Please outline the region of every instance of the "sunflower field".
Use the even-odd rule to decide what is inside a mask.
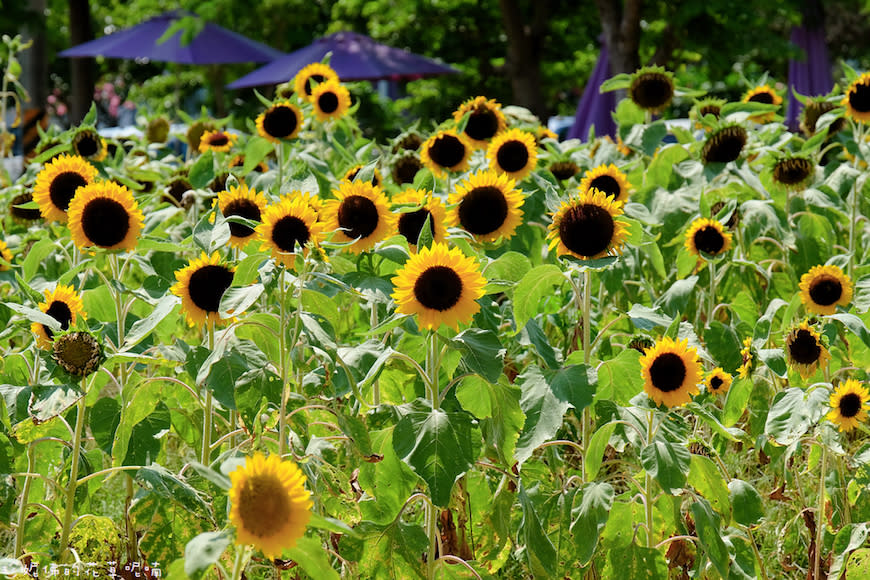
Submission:
[[[95,127],[95,112],[69,131],[49,130],[21,176],[5,185],[0,291],[0,573],[9,577],[180,578],[372,578],[857,579],[870,577],[870,313],[870,182],[870,73],[851,72],[830,96],[805,98],[800,132],[789,132],[782,122],[782,98],[768,84],[756,87],[740,102],[727,102],[675,87],[671,72],[654,68],[612,78],[603,88],[627,93],[616,111],[619,137],[560,142],[526,111],[480,96],[465,101],[437,128],[411,127],[387,143],[363,139],[348,90],[325,63],[305,68],[253,119],[195,119],[174,141],[167,119],[152,119],[139,137],[106,140]],[[654,119],[676,99],[695,99],[688,128]]]

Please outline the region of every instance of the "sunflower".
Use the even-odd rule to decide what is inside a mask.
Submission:
[[[236,168],[242,168],[245,162],[245,158],[243,154],[237,154],[231,158],[227,166],[231,169]],[[252,170],[260,173],[264,173],[268,171],[268,167],[265,161],[260,161]]]
[[[472,145],[464,134],[458,135],[452,129],[439,132],[427,139],[421,147],[421,161],[427,167],[438,177],[444,177],[446,171],[459,172],[467,170],[472,149]]]
[[[72,140],[72,147],[75,154],[92,162],[99,162],[103,160],[107,157],[108,151],[105,142],[95,130],[91,128],[80,128],[75,134]]]
[[[701,158],[704,164],[715,163],[726,163],[737,160],[746,144],[747,140],[747,133],[746,129],[739,125],[731,125],[722,127],[713,133],[705,142],[701,151]]]
[[[689,113],[689,118],[695,121],[695,128],[700,129],[704,127],[702,121],[706,115],[711,115],[717,120],[720,118],[721,108],[726,104],[727,100],[709,97],[696,101]]]
[[[434,243],[445,243],[446,235],[445,223],[446,219],[446,211],[439,198],[423,190],[408,189],[397,195],[391,200],[395,204],[412,204],[417,208],[398,214],[397,227],[399,234],[405,237],[412,251],[416,251],[420,233],[428,217]]]
[[[672,73],[659,66],[642,67],[631,76],[628,94],[631,100],[641,109],[654,113],[659,113],[669,105],[674,95],[675,87]]]
[[[315,116],[319,121],[324,122],[331,119],[338,119],[345,115],[351,106],[351,102],[349,90],[343,85],[336,81],[326,81],[316,86],[313,90],[310,99],[312,103]]]
[[[198,151],[202,137],[206,131],[214,131],[216,128],[213,122],[208,120],[197,120],[190,124],[185,134],[185,139],[187,143],[189,150],[194,151]]]
[[[718,395],[727,392],[733,380],[732,376],[719,367],[717,367],[709,372],[704,382],[708,392]]]
[[[746,103],[750,102],[754,102],[766,104],[780,105],[783,100],[769,85],[765,84],[753,88],[743,96],[742,102]],[[757,123],[767,123],[771,121],[775,118],[775,112],[769,112],[750,116],[748,119]]]
[[[403,151],[409,151],[414,152],[418,151],[424,140],[422,136],[414,130],[409,130],[404,133],[399,135],[394,141],[392,147],[392,151],[394,154]]]
[[[870,120],[870,72],[866,72],[852,82],[847,90],[845,95],[840,104],[846,106],[846,115],[861,123]]]
[[[520,208],[525,202],[521,192],[515,188],[515,182],[509,176],[488,170],[482,170],[473,174],[457,186],[454,192],[449,195],[448,203],[454,206],[448,213],[449,225],[458,225],[471,234],[479,241],[493,241],[503,238],[507,239],[513,236],[517,227],[521,224],[523,212]]]
[[[297,73],[294,80],[294,89],[297,95],[304,100],[311,100],[316,83],[321,84],[331,81],[339,83],[339,75],[329,66],[322,63],[313,63],[306,66]]]
[[[699,393],[698,384],[701,380],[702,372],[696,349],[688,346],[688,339],[674,341],[666,336],[652,348],[647,350],[640,360],[645,393],[658,405],[664,404],[668,408],[683,405],[691,400],[691,395]]]
[[[13,256],[7,245],[5,241],[0,240],[0,256],[5,262],[12,263]],[[11,267],[7,265],[0,262],[0,271],[8,271]]]
[[[9,202],[8,209],[10,214],[15,221],[31,221],[39,219],[42,217],[40,209],[29,209],[20,207],[33,201],[33,193],[28,191],[17,195]]]
[[[68,373],[78,377],[85,377],[96,371],[104,360],[103,347],[97,338],[87,332],[73,332],[60,335],[54,341],[52,348],[52,358]]]
[[[33,193],[33,199],[39,206],[39,211],[44,218],[50,221],[59,221],[66,222],[68,218],[67,212],[71,201],[79,187],[87,185],[93,182],[97,175],[97,169],[84,159],[78,156],[61,155],[43,167],[36,178]]]
[[[239,466],[229,473],[231,484],[229,492],[230,510],[229,519],[236,529],[236,544],[253,546],[271,559],[279,557],[285,549],[294,547],[298,539],[303,536],[311,516],[312,501],[310,492],[305,489],[306,477],[294,462],[282,460],[278,455],[265,456],[259,452],[246,459],[244,465]]]
[[[807,321],[803,321],[800,326],[792,329],[786,336],[786,352],[789,363],[798,371],[803,379],[807,379],[815,373],[817,368],[825,368],[830,357],[829,352],[822,341],[819,333],[809,325]]]
[[[218,194],[218,204],[224,217],[228,218],[234,216],[260,222],[262,213],[265,211],[268,201],[263,193],[250,188],[243,182],[238,186],[231,186],[229,191],[223,191]],[[241,249],[245,247],[255,233],[254,228],[245,224],[228,221],[231,236],[229,242],[231,246]]]
[[[283,140],[288,140],[296,137],[301,127],[303,119],[302,113],[298,107],[289,101],[282,101],[275,104],[258,116],[256,120],[256,125],[259,135],[278,145]]]
[[[578,189],[581,193],[585,193],[594,188],[602,192],[607,196],[612,196],[616,202],[627,203],[631,186],[626,175],[623,173],[613,164],[607,165],[602,165],[586,171]]]
[[[162,196],[161,201],[163,201],[183,208],[183,202],[185,194],[189,191],[193,190],[192,184],[182,175],[177,175],[176,177],[172,178],[165,188],[166,194]]]
[[[870,392],[858,381],[850,378],[845,383],[841,383],[830,396],[829,404],[832,409],[826,416],[828,420],[838,425],[839,431],[850,431],[868,418],[867,404],[870,399]]]
[[[480,273],[478,265],[473,258],[465,256],[458,248],[449,249],[445,244],[436,243],[413,254],[392,280],[395,290],[392,296],[397,304],[397,312],[404,314],[417,314],[420,326],[429,329],[436,329],[445,324],[457,330],[460,323],[468,323],[479,310],[477,299],[483,296],[486,280]]]
[[[335,231],[334,242],[353,242],[344,248],[356,254],[371,249],[375,243],[385,238],[393,232],[395,217],[389,212],[387,199],[382,189],[365,182],[342,181],[339,185],[339,189],[332,192],[337,198],[324,203],[325,231]]]
[[[499,134],[493,138],[487,150],[490,168],[494,171],[505,174],[516,181],[520,181],[530,174],[535,168],[537,163],[537,150],[534,137],[527,132],[516,129],[512,129]]]
[[[391,173],[393,180],[397,185],[413,184],[416,174],[424,167],[418,155],[412,151],[399,156],[394,160]]]
[[[457,124],[467,114],[469,115],[467,124],[463,133],[471,142],[474,147],[480,149],[486,148],[490,140],[506,129],[507,125],[505,117],[501,110],[501,105],[496,101],[482,96],[478,96],[463,103],[452,115]]]
[[[813,161],[806,157],[801,155],[788,155],[774,161],[772,167],[772,178],[774,183],[781,188],[786,190],[797,191],[803,190],[812,181],[815,176],[816,165]]]
[[[551,163],[548,169],[558,181],[567,181],[576,175],[580,170],[579,166],[574,162],[570,160],[566,160],[562,161],[558,161]]]
[[[262,249],[270,249],[272,257],[275,261],[289,268],[293,266],[297,250],[301,249],[305,255],[308,251],[306,246],[309,242],[317,244],[321,238],[323,226],[317,219],[317,214],[304,196],[295,191],[296,195],[285,196],[276,204],[269,206],[263,215],[262,222],[256,229],[257,236],[262,242]]]
[[[845,307],[851,302],[853,291],[851,279],[836,265],[816,265],[801,277],[799,286],[801,294],[801,299],[806,309],[815,314],[826,315],[835,314],[837,305]]]
[[[165,116],[159,116],[148,121],[145,131],[145,140],[149,143],[165,143],[168,139],[171,127],[170,122]]]
[[[170,288],[171,292],[182,299],[182,308],[190,326],[200,325],[208,321],[216,324],[220,322],[219,310],[220,302],[227,289],[231,286],[234,275],[234,268],[221,263],[218,253],[214,252],[210,258],[203,252],[200,258],[193,260],[184,268],[175,272],[177,283]]]
[[[205,131],[201,136],[198,149],[202,153],[211,150],[217,152],[226,152],[230,150],[237,140],[238,136],[232,133],[219,130],[213,131]]]
[[[732,242],[732,235],[728,233],[720,222],[707,218],[699,218],[694,220],[685,235],[684,245],[691,254],[700,257],[721,255],[730,249]]]
[[[59,322],[63,331],[69,330],[70,326],[76,324],[77,315],[86,316],[81,298],[71,286],[58,284],[53,291],[44,290],[45,301],[38,305],[39,309]],[[40,323],[33,322],[30,327],[36,338],[38,348],[49,349],[54,335],[50,328]]]
[[[804,106],[800,118],[800,129],[808,136],[812,136],[816,131],[816,125],[820,117],[836,108],[837,104],[824,99],[828,97],[809,98]],[[827,136],[830,137],[842,129],[845,125],[845,118],[841,115],[829,125],[827,129]]]
[[[349,181],[353,182],[364,166],[362,165],[356,165],[345,173],[343,179]],[[383,179],[379,170],[375,168],[372,175],[371,184],[376,187],[382,187],[383,183]]]
[[[751,374],[753,363],[753,355],[752,338],[748,337],[743,340],[743,346],[740,352],[742,359],[742,363],[738,370],[738,374],[741,379],[746,378]]]
[[[69,210],[69,226],[72,240],[80,248],[95,246],[110,250],[122,249],[129,250],[135,248],[140,233],[144,225],[143,216],[133,195],[127,187],[111,181],[103,181],[89,184],[79,189],[70,203]]]
[[[549,227],[550,249],[557,247],[557,255],[569,254],[579,259],[597,259],[615,252],[620,252],[627,232],[627,224],[616,219],[622,214],[622,202],[615,201],[613,196],[608,196],[603,192],[593,188],[562,203],[553,217]]]

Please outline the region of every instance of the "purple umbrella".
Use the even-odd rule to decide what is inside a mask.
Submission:
[[[250,62],[267,62],[282,57],[284,53],[212,23],[207,23],[189,44],[182,46],[183,31],[179,30],[164,42],[157,42],[176,20],[193,14],[180,11],[169,11],[140,24],[71,48],[59,53],[64,57],[87,57],[102,56],[114,58],[134,59],[145,58],[152,60],[196,65]]]
[[[588,135],[590,127],[594,126],[596,136],[608,135],[612,137],[616,136],[616,125],[612,118],[611,113],[616,109],[616,98],[614,92],[600,93],[599,89],[602,83],[610,77],[609,54],[602,35],[600,39],[601,48],[596,66],[587,84],[579,103],[575,117],[574,125],[570,128],[567,135],[568,139],[576,138],[585,140]]]
[[[458,70],[417,54],[379,43],[367,36],[349,31],[342,31],[316,40],[311,44],[272,62],[227,85],[230,89],[279,84],[290,80],[305,66],[322,61],[327,53],[332,53],[329,63],[342,81],[365,80],[410,80],[436,75],[458,73]]]
[[[825,95],[832,89],[833,83],[829,58],[825,40],[824,28],[820,26],[812,26],[802,25],[793,27],[790,41],[805,53],[805,58],[800,60],[794,59],[789,60],[788,81],[788,99],[786,119],[786,123],[790,130],[795,131],[799,130],[799,117],[803,105],[794,97],[793,89],[802,95],[807,96]]]

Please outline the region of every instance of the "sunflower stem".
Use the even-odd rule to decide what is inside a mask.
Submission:
[[[427,576],[428,580],[434,580],[435,576],[435,569],[439,544],[439,537],[437,523],[437,511],[435,506],[428,500],[425,505],[425,509],[426,529],[429,540],[429,550],[427,560]]]
[[[429,329],[427,337],[426,346],[425,373],[429,380],[430,388],[430,400],[434,411],[440,408],[440,403],[438,377],[438,364],[436,352],[437,347],[435,331]]]
[[[65,494],[65,509],[60,544],[60,553],[62,558],[67,550],[69,542],[69,538],[72,525],[72,518],[75,501],[75,496],[77,485],[81,442],[86,410],[85,393],[79,399],[77,405],[77,412],[75,429],[71,452],[72,454],[71,460],[70,475]]]
[[[280,322],[279,341],[279,367],[282,392],[279,413],[279,456],[283,456],[286,450],[285,438],[286,430],[286,410],[287,400],[289,395],[287,382],[288,374],[287,361],[288,357],[286,345],[286,303],[285,274],[286,268],[282,265],[280,269],[278,284],[279,288],[279,318]]]
[[[584,364],[589,365],[591,358],[591,319],[590,321],[592,287],[591,282],[591,270],[587,268],[583,273],[584,280],[583,289],[582,318],[582,335],[584,358]],[[590,407],[588,406],[582,410],[581,419],[581,423],[584,460],[586,450],[588,447],[592,428]],[[584,468],[582,476],[585,483],[586,471]]]
[[[821,447],[821,451],[818,501],[816,513],[816,524],[815,547],[813,558],[813,567],[814,573],[812,577],[816,580],[820,579],[821,560],[824,525],[825,489],[825,481],[827,465],[827,447],[824,443],[820,443]]]
[[[278,165],[277,170],[278,174],[277,185],[275,188],[275,195],[280,198],[281,192],[283,185],[283,176],[284,154],[284,143],[282,139],[278,144],[278,148],[277,152],[278,156]]]
[[[203,419],[203,424],[202,443],[200,461],[203,465],[209,465],[209,461],[211,442],[212,420],[212,413],[213,399],[211,390],[206,387],[206,398]],[[210,315],[207,319],[208,337],[208,344],[209,352],[213,352],[214,348],[214,321]]]
[[[250,559],[251,553],[251,548],[248,544],[240,549],[237,549],[232,576],[232,580],[240,580],[245,569]]]
[[[647,529],[647,548],[654,548],[652,528],[653,524],[653,508],[652,504],[653,490],[653,480],[648,471],[645,471],[644,499]],[[654,410],[650,409],[648,413],[648,420],[646,445],[650,445],[654,436]]]
[[[854,268],[856,248],[859,195],[857,177],[853,186],[850,211],[849,236],[849,260],[848,264],[847,275],[852,279]],[[860,164],[861,162],[861,146],[864,142],[864,123],[857,123],[857,126],[853,123],[853,135],[855,135],[857,150],[853,164],[856,171],[861,172]]]
[[[716,304],[716,261],[711,259],[708,263],[709,267],[710,284],[709,288],[708,305],[706,323],[705,327],[710,327],[713,320],[713,316]]]
[[[22,552],[26,515],[26,511],[31,485],[31,477],[25,477],[20,502],[20,507],[16,529],[14,549],[12,556],[17,558]],[[27,456],[27,473],[31,473],[33,469],[34,457],[34,444],[28,445]]]

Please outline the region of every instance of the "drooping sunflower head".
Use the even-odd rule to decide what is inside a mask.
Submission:
[[[294,80],[294,89],[297,95],[302,99],[310,101],[312,97],[314,89],[321,84],[331,81],[337,83],[339,82],[339,76],[331,67],[323,63],[313,63],[306,66],[297,73]]]
[[[837,108],[837,104],[828,100],[827,97],[810,97],[804,107],[801,113],[800,124],[800,129],[808,136],[813,136],[816,132],[816,126],[819,119],[825,114]],[[827,128],[827,133],[828,137],[833,135],[845,127],[845,118],[841,116],[833,121]]]
[[[486,280],[480,273],[479,266],[473,258],[465,256],[458,248],[449,249],[445,244],[436,243],[413,254],[392,280],[395,290],[392,295],[397,305],[397,311],[403,314],[417,315],[419,326],[429,329],[437,329],[443,324],[458,330],[459,323],[468,323],[480,309],[476,300],[483,296]]]
[[[420,190],[408,189],[392,198],[393,204],[400,204],[405,207],[397,216],[397,227],[399,234],[405,237],[412,252],[417,250],[417,244],[423,227],[428,219],[434,243],[444,243],[446,239],[446,211],[439,198],[426,191]]]
[[[501,238],[507,239],[514,235],[516,229],[522,222],[523,211],[520,209],[524,202],[523,194],[515,188],[515,181],[506,175],[487,170],[481,170],[471,175],[458,185],[448,198],[448,204],[453,206],[448,213],[449,225],[457,225],[474,236],[477,241],[495,241]]]
[[[519,129],[510,129],[499,134],[493,138],[487,149],[487,156],[490,168],[494,171],[505,174],[516,181],[520,181],[530,174],[535,168],[537,163],[537,146],[533,135]]]
[[[631,76],[628,94],[631,100],[641,109],[655,113],[659,113],[669,105],[674,95],[675,87],[672,73],[659,66],[642,67]]]
[[[79,294],[69,285],[58,284],[53,290],[44,290],[45,301],[38,305],[39,309],[59,322],[63,331],[69,330],[70,326],[76,324],[78,314],[85,318],[82,300]],[[53,331],[47,326],[34,321],[31,325],[31,330],[36,337],[38,347],[44,349],[50,348],[54,335]]]
[[[506,119],[501,110],[501,105],[496,101],[482,96],[478,96],[463,103],[452,115],[457,124],[467,114],[469,115],[467,124],[463,133],[467,136],[475,148],[481,149],[486,148],[490,140],[507,128]]]
[[[706,377],[704,383],[706,386],[707,391],[715,395],[719,395],[728,391],[733,380],[732,376],[719,367],[717,367],[709,372]]]
[[[412,128],[402,133],[392,141],[392,153],[396,154],[404,151],[417,152],[424,141],[423,137],[418,133],[416,129]]]
[[[782,97],[767,84],[754,87],[743,96],[742,101],[743,103],[753,102],[765,104],[780,105],[783,101]],[[750,116],[749,120],[761,124],[770,122],[775,118],[776,112],[769,112]]]
[[[410,151],[396,157],[392,164],[392,170],[391,174],[394,182],[398,185],[413,184],[416,174],[424,167],[418,155]]]
[[[447,171],[454,172],[466,171],[473,147],[470,142],[464,134],[457,135],[453,129],[438,132],[425,141],[421,147],[421,162],[439,177],[445,176]]]
[[[288,460],[281,460],[278,455],[265,456],[258,452],[251,457],[247,457],[245,463],[229,473],[231,485],[229,492],[230,510],[229,518],[236,530],[236,544],[253,546],[270,559],[280,557],[284,550],[294,547],[298,539],[303,536],[311,516],[312,501],[310,492],[305,489],[306,478],[296,464]]]
[[[801,300],[808,311],[821,315],[827,315],[834,314],[838,305],[846,308],[852,300],[853,286],[849,277],[837,265],[815,265],[801,277],[799,288],[801,292]]]
[[[774,184],[781,189],[795,191],[801,191],[811,184],[815,176],[816,170],[816,165],[810,158],[805,155],[797,154],[787,154],[773,160],[771,168],[771,176]]]
[[[339,119],[345,115],[351,106],[351,102],[350,93],[347,87],[336,81],[327,81],[318,85],[314,88],[310,98],[316,118],[322,122],[333,119]]]
[[[8,204],[8,210],[14,221],[21,222],[26,222],[41,219],[42,214],[39,208],[31,209],[20,207],[33,201],[33,192],[27,191],[14,196]]]
[[[730,249],[732,242],[732,235],[726,231],[723,225],[718,221],[707,218],[699,218],[694,220],[686,233],[684,245],[691,254],[700,257],[721,255]]]
[[[858,381],[853,379],[849,379],[839,385],[830,396],[829,403],[831,410],[826,416],[828,420],[838,425],[838,430],[842,432],[850,431],[868,419],[868,412],[867,405],[870,400],[870,391]]]
[[[229,218],[234,216],[260,222],[262,214],[266,209],[268,201],[264,193],[250,188],[242,181],[238,186],[231,186],[228,191],[223,191],[218,194],[218,204],[224,217]],[[227,222],[231,233],[229,242],[231,246],[242,249],[252,240],[255,233],[254,228],[247,224],[231,221]]]
[[[747,140],[747,132],[745,128],[736,124],[730,124],[722,127],[715,131],[705,142],[701,151],[701,158],[704,164],[715,163],[726,163],[737,160],[745,147]]]
[[[582,194],[592,189],[596,189],[602,192],[607,196],[612,196],[616,202],[626,203],[629,197],[631,186],[625,174],[623,173],[613,164],[607,165],[602,164],[595,168],[586,171],[578,189]]]
[[[573,160],[564,160],[551,163],[548,169],[558,181],[567,181],[579,173],[580,168]]]
[[[158,116],[148,121],[145,131],[145,138],[148,143],[165,143],[168,139],[171,127],[169,119],[164,116]]]
[[[356,179],[360,172],[365,166],[358,164],[349,169],[344,175],[342,179],[353,182]],[[375,187],[383,187],[383,179],[380,171],[375,167],[371,179],[371,185]]]
[[[738,370],[738,374],[740,378],[746,378],[750,376],[753,365],[753,353],[752,338],[748,337],[743,340],[743,346],[740,352],[742,360],[742,363]]]
[[[176,175],[167,183],[165,190],[166,194],[161,197],[161,201],[166,202],[181,207],[183,206],[182,202],[186,193],[189,191],[193,190],[193,186],[184,175]]]
[[[830,357],[829,353],[819,333],[805,321],[793,329],[786,335],[786,352],[788,361],[800,374],[803,379],[807,379],[815,373],[818,368],[825,368]]]
[[[185,134],[185,139],[190,150],[195,151],[199,151],[201,139],[205,132],[216,130],[216,128],[213,122],[209,120],[205,120],[199,119],[190,124]]]
[[[287,100],[276,103],[258,116],[256,120],[256,124],[259,135],[272,142],[278,144],[284,140],[288,140],[297,136],[302,125],[303,117],[299,107]]]
[[[870,72],[865,72],[851,83],[847,90],[845,95],[841,102],[846,108],[846,115],[856,121],[864,123],[870,120]]]
[[[262,244],[262,249],[268,249],[276,262],[289,268],[293,267],[296,254],[301,251],[307,256],[308,244],[318,244],[322,237],[323,226],[317,219],[317,214],[308,202],[307,198],[298,192],[293,192],[289,195],[282,197],[278,203],[269,206],[263,215],[262,223],[256,228],[256,233]]]
[[[557,247],[557,255],[568,254],[583,260],[595,259],[621,252],[624,240],[628,232],[627,224],[617,219],[623,212],[623,204],[599,190],[593,188],[562,203],[552,219],[549,229],[550,249]]]
[[[108,250],[131,250],[135,248],[144,223],[143,215],[129,188],[111,181],[103,181],[89,184],[79,189],[70,203],[69,210],[69,226],[72,240],[79,248],[96,247]]]
[[[6,262],[11,264],[13,257],[12,253],[9,249],[5,241],[0,240],[0,258]],[[8,271],[10,268],[10,266],[4,263],[0,263],[0,271]]]
[[[79,129],[72,138],[72,148],[76,155],[92,162],[99,162],[105,159],[108,152],[107,147],[105,142],[96,130],[88,127],[84,127]]]
[[[659,341],[640,358],[645,393],[658,405],[664,404],[667,408],[683,405],[691,400],[691,396],[699,393],[698,384],[703,376],[696,349],[688,346],[688,339],[674,341],[668,336]]]
[[[379,241],[392,234],[395,226],[395,218],[388,209],[388,201],[382,189],[367,182],[351,182],[347,180],[340,182],[338,189],[332,192],[336,199],[327,201],[324,206],[324,231],[334,231],[333,241],[345,243],[353,242],[343,248],[356,254],[369,250]]]
[[[238,139],[238,135],[228,132],[219,130],[213,131],[205,131],[200,138],[199,147],[199,152],[204,153],[209,150],[217,152],[226,152],[230,150]]]
[[[710,97],[696,101],[689,113],[689,118],[695,122],[695,128],[699,129],[705,127],[702,122],[707,115],[711,115],[717,121],[720,117],[721,108],[726,104],[727,100]]]
[[[182,269],[175,272],[177,283],[170,288],[172,293],[181,298],[183,310],[190,326],[200,325],[208,322],[216,324],[221,322],[219,305],[223,296],[232,283],[234,276],[234,269],[222,263],[217,252],[209,256],[204,253],[197,259],[192,260]]]
[[[83,378],[98,370],[104,359],[103,348],[99,340],[90,333],[78,331],[59,335],[54,341],[52,347],[52,358],[69,374]]]
[[[82,157],[78,156],[61,155],[43,167],[36,178],[33,193],[33,199],[39,206],[39,211],[44,218],[49,221],[67,221],[69,205],[78,188],[92,183],[98,174],[97,169]]]

